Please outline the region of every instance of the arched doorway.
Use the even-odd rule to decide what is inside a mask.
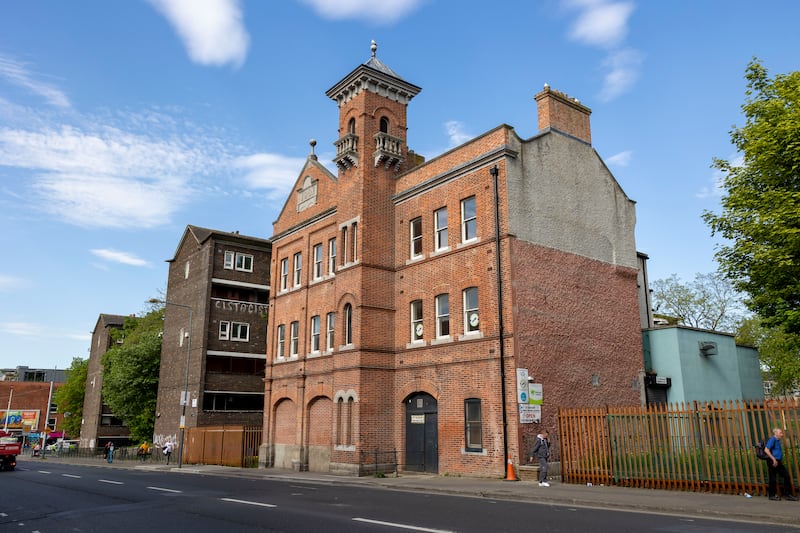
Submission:
[[[438,407],[436,399],[429,394],[420,392],[413,394],[406,399],[406,437],[405,470],[429,473],[438,473]]]

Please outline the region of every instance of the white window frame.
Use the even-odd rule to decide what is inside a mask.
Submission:
[[[230,321],[219,321],[219,340],[230,340]],[[183,337],[182,333],[180,337]]]
[[[450,321],[449,298],[448,292],[435,296],[436,335],[437,338],[446,338],[450,337]]]
[[[299,321],[293,321],[290,325],[290,344],[289,353],[290,357],[297,357],[299,352]]]
[[[349,264],[347,260],[348,258],[347,254],[348,236],[348,229],[346,226],[341,228],[341,240],[342,266]]]
[[[293,286],[297,287],[301,285],[302,273],[302,252],[296,252],[293,257]]]
[[[248,323],[236,322],[231,322],[230,335],[230,340],[240,342],[245,342],[249,341],[249,332],[250,328]]]
[[[254,256],[250,254],[246,254],[227,250],[224,253],[224,269],[248,272],[252,272],[253,268]]]
[[[311,326],[310,330],[311,338],[311,353],[320,353],[320,330],[321,324],[319,315],[311,316]]]
[[[344,320],[344,337],[345,345],[351,345],[353,341],[352,320],[353,310],[352,305],[348,303],[345,305],[344,310],[345,315]]]
[[[358,262],[358,253],[357,249],[358,241],[358,222],[353,222],[351,226],[352,255],[352,259],[353,263]]]
[[[276,355],[279,360],[285,358],[285,324],[281,324],[277,326],[276,340],[277,338],[276,351]]]
[[[322,278],[322,244],[320,243],[313,246],[313,279],[318,280]]]
[[[410,252],[411,259],[420,257],[423,255],[422,248],[422,217],[416,217],[409,222]]]
[[[423,304],[422,300],[415,300],[410,303],[411,342],[422,342],[424,339],[423,314]]]
[[[235,261],[235,253],[232,251],[224,251],[224,269],[234,270]]]
[[[470,242],[477,239],[477,222],[476,199],[475,195],[461,200],[462,234],[462,242]],[[468,214],[468,209],[471,204],[471,214]]]
[[[448,249],[448,230],[447,211],[447,207],[443,207],[434,211],[434,235],[435,249],[438,251]]]
[[[478,287],[469,287],[463,290],[463,325],[465,334],[476,333],[480,331],[479,294]],[[469,302],[470,298],[474,293],[474,303]],[[475,320],[471,320],[473,314],[476,316]]]
[[[483,435],[482,420],[482,403],[480,398],[468,398],[464,400],[465,426],[465,450],[468,452],[479,452],[483,451],[482,440]]]
[[[336,267],[336,237],[329,239],[328,244],[328,273],[332,275],[335,273]]]
[[[326,351],[331,351],[334,349],[335,335],[335,313],[329,312],[326,317]]]
[[[288,286],[288,258],[282,258],[280,264],[281,269],[280,272],[280,290],[283,291],[287,290]]]
[[[250,254],[237,253],[235,255],[235,270],[239,271],[248,272],[252,272],[253,268],[254,256]]]

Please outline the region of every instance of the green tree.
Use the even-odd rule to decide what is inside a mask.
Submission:
[[[66,381],[53,393],[53,401],[58,407],[59,412],[64,413],[63,429],[70,438],[77,438],[80,434],[88,366],[88,360],[75,357],[66,372]]]
[[[766,327],[782,327],[787,334],[800,334],[800,71],[768,78],[766,70],[755,57],[746,69],[747,88],[745,105],[741,106],[747,122],[740,128],[734,126],[730,133],[732,142],[742,156],[741,163],[715,159],[713,165],[724,174],[721,214],[705,211],[702,218],[710,227],[712,235],[720,235],[731,243],[717,247],[716,256],[721,272],[742,292],[746,294],[748,307],[759,316]]]
[[[731,283],[723,277],[715,273],[703,274],[697,273],[693,282],[685,283],[674,274],[667,278],[654,281],[651,286],[653,291],[653,304],[658,314],[677,319],[677,322],[687,326],[717,331],[734,332],[742,317],[743,308],[740,296]]]
[[[800,383],[800,335],[786,333],[782,328],[774,327],[765,327],[756,316],[743,321],[737,333],[736,338],[737,343],[754,346],[759,349],[759,358],[767,378],[774,382],[772,392],[777,395],[784,395],[793,391]]]
[[[155,308],[141,317],[131,317],[126,319],[122,328],[111,332],[112,338],[119,342],[102,356],[103,370],[103,383],[102,392],[104,400],[116,415],[126,423],[133,439],[138,441],[152,439],[155,415],[163,326],[163,309]]]

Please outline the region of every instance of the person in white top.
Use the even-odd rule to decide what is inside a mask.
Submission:
[[[167,440],[164,445],[163,450],[163,452],[166,458],[166,464],[169,465],[172,452],[174,447],[173,443],[169,440]]]

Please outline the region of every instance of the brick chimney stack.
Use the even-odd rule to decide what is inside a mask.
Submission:
[[[590,119],[591,109],[581,104],[576,98],[572,98],[564,93],[551,89],[549,85],[545,84],[544,89],[534,96],[538,106],[538,127],[539,131],[551,128],[572,136],[591,144],[591,136]]]

